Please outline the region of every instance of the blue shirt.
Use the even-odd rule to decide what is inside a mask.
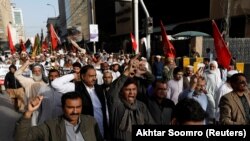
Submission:
[[[187,97],[188,98],[192,98],[199,102],[202,107],[204,111],[207,111],[208,103],[208,99],[206,95],[207,94],[202,93],[198,94],[193,93],[196,91],[189,89],[185,90],[179,95],[178,101]]]

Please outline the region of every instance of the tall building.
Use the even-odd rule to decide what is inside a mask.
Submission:
[[[81,32],[82,36],[83,39],[84,37],[84,40],[88,40],[89,38],[89,25],[91,22],[90,16],[90,11],[89,0],[80,0],[76,1],[68,0],[61,1],[59,0],[59,11],[60,15],[62,13],[60,16],[61,27],[64,28],[63,30],[70,28],[75,28]],[[64,6],[64,10],[63,8]]]
[[[115,34],[115,27],[116,29],[115,20],[115,4],[113,0],[82,0],[76,1],[66,0],[60,1],[62,0],[58,0],[59,6],[60,20],[60,24],[61,30],[65,31],[66,29],[75,28],[80,31],[85,42],[90,40],[90,29],[89,25],[95,23],[93,24],[98,24],[99,36],[105,37],[109,37],[110,35]],[[61,35],[66,35],[66,32],[62,32],[65,33]]]
[[[12,23],[12,16],[11,5],[10,0],[1,0],[0,3],[0,48],[7,48],[7,25],[10,23]]]
[[[250,37],[250,0],[238,0],[234,1],[230,0],[201,0],[203,1],[193,0],[186,1],[180,0],[175,0],[167,1],[167,4],[163,4],[162,0],[143,0],[150,16],[153,18],[153,34],[151,34],[151,40],[157,39],[160,34],[160,20],[166,25],[167,33],[170,35],[176,34],[183,31],[200,31],[212,35],[211,19],[215,19],[218,24],[219,29],[226,35],[229,37],[234,38]],[[99,41],[97,44],[97,48],[103,45],[106,45],[108,49],[115,51],[119,50],[124,46],[131,46],[123,41],[125,40],[130,41],[129,33],[134,31],[134,8],[132,0],[84,0],[76,1],[64,0],[66,28],[73,27],[79,27],[84,39],[89,41],[89,24],[91,24],[93,19],[98,26],[99,32]],[[146,15],[140,3],[138,4],[139,11],[139,38],[145,36],[145,23]],[[91,8],[91,2],[94,2],[94,6]],[[180,8],[180,4],[185,6]],[[94,15],[92,16],[93,11],[94,11]]]
[[[59,21],[58,25],[60,28],[61,32],[61,36],[63,36],[67,34],[67,30],[66,19],[66,15],[65,4],[65,0],[58,0],[59,12]]]
[[[14,4],[12,6],[12,12],[13,10],[12,14],[13,22],[12,24],[13,26],[16,30],[16,36],[17,37],[13,38],[13,42],[15,43],[19,43],[19,42],[21,38],[24,42],[25,40],[25,36],[24,25],[22,11],[20,8],[16,8]]]
[[[250,8],[250,1],[248,0],[201,0],[203,1],[193,0],[186,1],[180,0],[176,0],[168,1],[166,5],[162,4],[162,0],[156,0],[153,2],[150,0],[143,0],[150,14],[153,18],[154,27],[159,27],[159,21],[162,20],[164,24],[168,27],[171,25],[176,25],[169,29],[168,30],[169,35],[174,34],[187,30],[186,31],[190,30],[199,31],[207,33],[211,35],[212,34],[211,25],[211,20],[213,19],[217,21],[220,30],[229,30],[229,37],[250,37],[250,26],[249,22]],[[139,18],[145,17],[145,13],[143,11],[139,6],[140,11]],[[180,8],[180,5],[185,5],[185,6]],[[142,27],[142,23],[140,23],[140,27]]]

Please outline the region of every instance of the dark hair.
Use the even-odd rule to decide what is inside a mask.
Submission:
[[[123,88],[131,84],[135,84],[137,87],[137,81],[133,78],[128,78],[125,82],[123,86]]]
[[[9,67],[9,71],[11,68],[15,68],[13,69],[17,70],[16,66],[13,64],[12,63]]]
[[[61,98],[61,99],[62,108],[64,108],[66,101],[66,100],[71,99],[71,100],[80,98],[82,101],[82,97],[81,94],[78,93],[74,91],[72,92],[68,92],[64,94]]]
[[[177,103],[175,108],[173,112],[173,117],[176,118],[177,124],[182,124],[188,121],[204,121],[207,116],[207,114],[203,109],[200,104],[196,100],[189,98],[184,98]]]
[[[157,79],[152,83],[152,87],[155,88],[157,83],[163,83],[167,84],[165,80],[163,79]]]
[[[173,74],[174,75],[175,75],[179,72],[183,72],[183,71],[180,67],[176,67],[175,69],[174,67]]]
[[[56,72],[59,74],[60,77],[60,73],[59,70],[55,69],[50,69],[49,72],[48,76],[50,76],[51,73]]]
[[[72,64],[73,67],[77,67],[81,68],[82,67],[80,63],[78,62],[76,62]]]
[[[96,69],[91,65],[86,65],[82,67],[80,71],[81,76],[82,74],[86,74],[87,71],[91,69]]]
[[[205,58],[204,57],[203,62],[207,61],[210,62],[210,59],[209,58]]]
[[[246,76],[242,73],[237,73],[233,75],[230,77],[230,83],[233,84],[231,83],[236,83],[238,80],[240,75],[241,76],[242,76],[246,78]]]

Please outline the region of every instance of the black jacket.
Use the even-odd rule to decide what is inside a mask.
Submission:
[[[22,87],[19,81],[15,78],[14,73],[8,72],[5,77],[4,84],[5,88],[8,89],[14,89],[21,88]]]
[[[94,115],[94,111],[92,101],[88,92],[84,84],[83,84],[81,80],[80,82],[75,82],[75,91],[81,94],[83,101],[83,107],[82,114],[87,115],[95,116]],[[108,130],[109,132],[108,126],[106,112],[106,99],[101,86],[96,84],[94,87],[95,87],[95,91],[99,100],[100,100],[102,107],[103,118],[104,132],[104,137],[105,139],[109,138],[109,135]]]

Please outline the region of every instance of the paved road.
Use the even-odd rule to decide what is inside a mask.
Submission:
[[[16,121],[21,117],[21,114],[15,111],[13,105],[12,105],[10,100],[6,94],[0,94],[0,141],[14,141],[13,137],[15,125]]]

